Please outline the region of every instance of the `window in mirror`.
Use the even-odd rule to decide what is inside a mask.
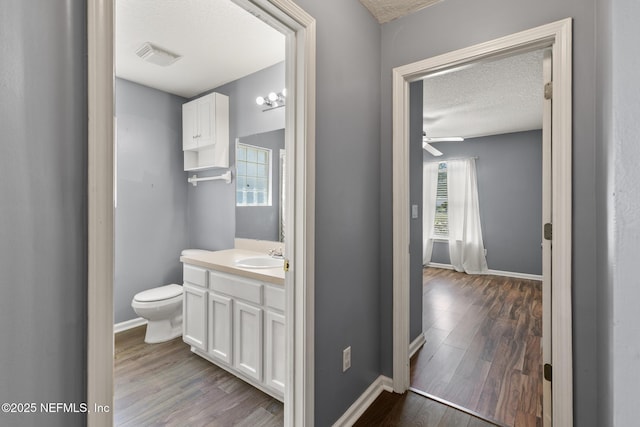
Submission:
[[[271,149],[254,146],[238,142],[236,148],[236,206],[272,206],[271,178]]]

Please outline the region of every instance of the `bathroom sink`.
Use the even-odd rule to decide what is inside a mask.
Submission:
[[[283,266],[284,260],[265,256],[257,256],[253,257],[249,257],[241,259],[235,261],[235,266],[243,268],[274,268]]]

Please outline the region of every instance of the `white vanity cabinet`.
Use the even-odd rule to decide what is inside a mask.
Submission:
[[[207,346],[207,336],[206,332],[207,328],[207,282],[206,269],[193,266],[185,265],[183,272],[184,283],[183,284],[183,340],[195,348],[202,350],[206,350]]]
[[[217,167],[224,168],[229,168],[229,101],[227,96],[217,93],[212,93],[186,103],[182,105],[183,125],[182,135],[184,156],[184,171],[197,170]]]
[[[224,272],[184,264],[185,291],[184,306],[184,341],[190,345],[193,352],[223,368],[278,399],[282,400],[284,395],[285,355],[285,339],[284,290],[282,286]],[[202,271],[206,271],[206,278],[202,279]],[[205,300],[203,311],[202,300]]]
[[[232,354],[233,334],[233,299],[210,292],[208,298],[209,301],[208,312],[209,317],[207,326],[208,330],[208,347],[207,351],[210,356],[228,364],[233,364]]]

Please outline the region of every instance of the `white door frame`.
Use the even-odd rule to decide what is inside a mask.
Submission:
[[[286,116],[286,148],[292,153],[286,157],[290,161],[287,198],[295,202],[288,205],[288,217],[292,219],[286,235],[294,237],[287,244],[286,255],[292,265],[285,279],[287,292],[285,315],[287,319],[286,354],[288,358],[285,391],[285,426],[312,426],[314,416],[314,247],[315,163],[315,20],[291,0],[232,0],[286,34],[286,84],[289,92]],[[114,0],[88,1],[87,29],[88,41],[88,315],[87,338],[87,402],[90,409],[96,404],[109,408],[109,412],[87,412],[87,422],[90,427],[113,426],[113,352],[114,192],[114,64],[113,60],[114,20]]]
[[[462,65],[486,58],[524,50],[551,47],[553,70],[552,152],[552,218],[553,230],[552,279],[553,287],[551,312],[552,322],[551,339],[552,343],[553,387],[553,425],[558,426],[573,426],[572,350],[571,283],[572,182],[572,19],[569,18],[480,44],[395,68],[393,72],[393,386],[395,392],[404,393],[410,385],[409,374],[409,203],[409,84],[429,73]]]

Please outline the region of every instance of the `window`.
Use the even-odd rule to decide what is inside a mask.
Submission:
[[[236,146],[236,206],[272,206],[271,178],[271,154],[272,150],[260,147],[245,144],[238,142]]]
[[[437,188],[436,195],[436,209],[434,223],[434,234],[438,237],[448,237],[448,208],[447,185],[447,162],[440,162],[438,168]]]

